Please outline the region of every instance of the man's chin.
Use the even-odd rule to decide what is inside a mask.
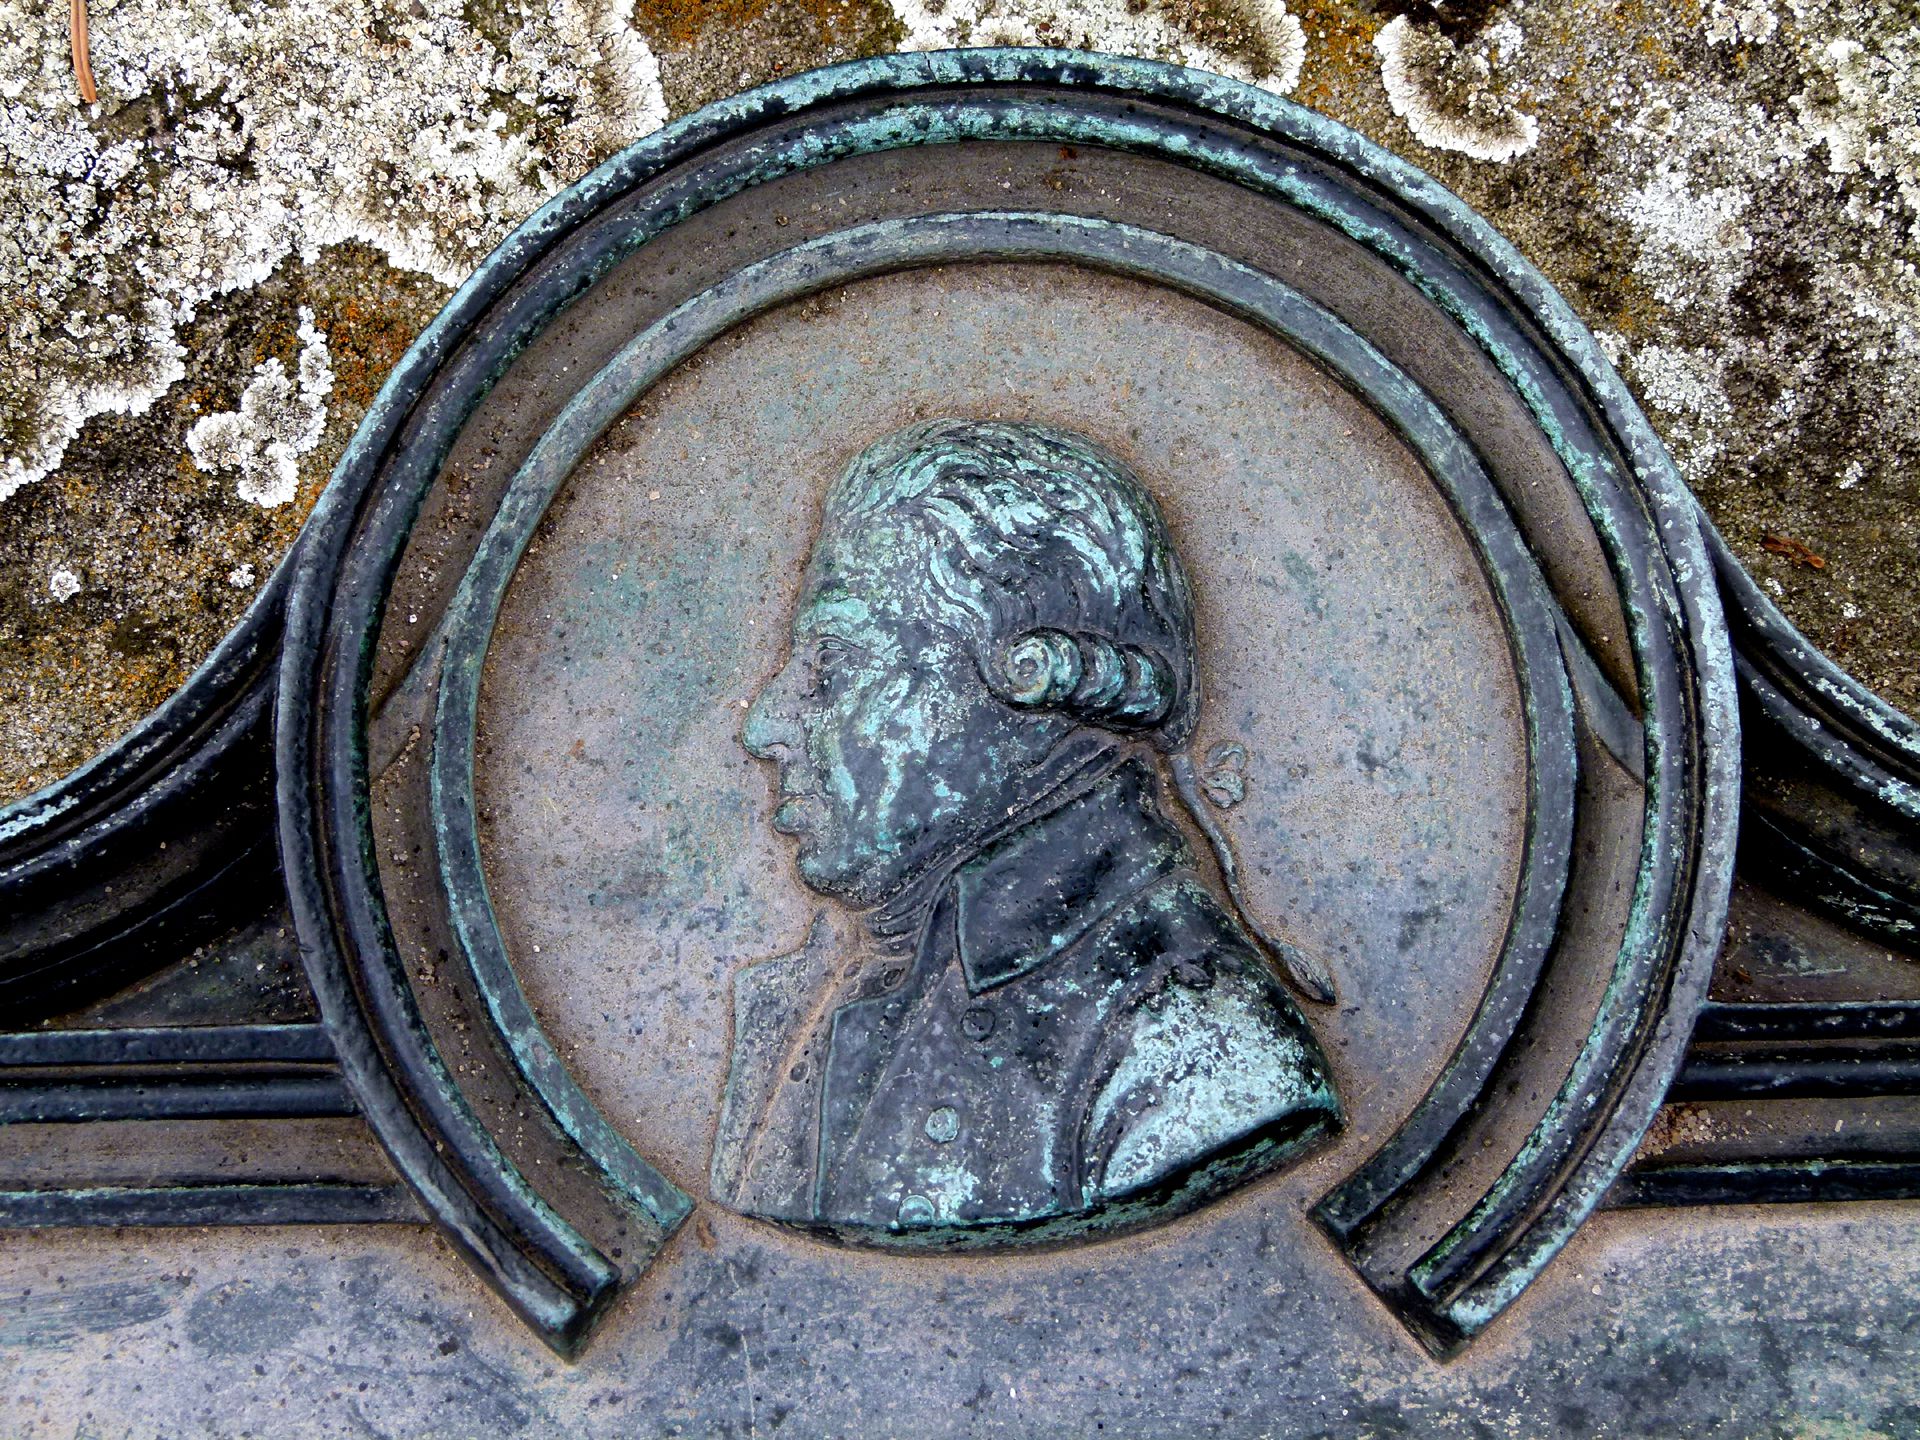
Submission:
[[[816,892],[862,908],[875,902],[877,893],[871,876],[845,858],[821,849],[811,838],[801,841],[796,857],[796,868],[803,883]]]

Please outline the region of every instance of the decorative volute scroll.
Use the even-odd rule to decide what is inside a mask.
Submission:
[[[1920,1150],[1824,1157],[1661,1150],[1662,1103],[1779,1087],[1841,1103],[1915,1083],[1920,1002],[1733,993],[1716,973],[1734,909],[1906,954],[1920,950],[1920,748],[1913,727],[1805,646],[1728,556],[1593,337],[1514,248],[1430,179],[1341,127],[1239,82],[1143,61],[1039,49],[888,56],[797,77],[715,104],[628,148],[543,208],[488,257],[392,372],[296,545],[243,624],[179,695],[105,757],[0,815],[0,985],[19,1033],[0,1036],[7,1116],[285,1120],[291,1182],[111,1188],[9,1176],[0,1212],[9,1225],[427,1219],[548,1343],[569,1354],[700,1204],[728,1207],[808,1256],[873,1245],[935,1267],[944,1251],[1089,1244],[1121,1230],[1212,1225],[1220,1195],[1295,1186],[1343,1259],[1436,1356],[1470,1341],[1543,1271],[1597,1206],[1920,1193]],[[732,376],[723,426],[689,429],[736,490],[647,507],[674,406],[697,407],[703,375]],[[295,1120],[359,1115],[385,1158],[348,1175],[306,1165]],[[213,988],[175,974],[189,952],[246,945],[262,959]],[[874,347],[843,373],[791,368],[835,324]],[[525,742],[556,695],[581,739]],[[621,763],[590,768],[587,734],[621,736]],[[1395,886],[1437,897],[1389,917]],[[1114,322],[1073,328],[1093,296]]]

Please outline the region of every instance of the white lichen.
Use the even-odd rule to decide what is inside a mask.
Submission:
[[[1762,44],[1772,39],[1778,29],[1779,18],[1767,0],[1709,0],[1704,19],[1704,31],[1709,42],[1716,45],[1749,45]]]
[[[1642,245],[1636,268],[1663,303],[1678,304],[1704,299],[1722,302],[1745,273],[1754,242],[1740,220],[1753,198],[1750,191],[1738,186],[1696,187],[1684,162],[1670,161],[1658,165],[1651,176],[1625,196],[1622,213],[1640,234]]]
[[[1621,365],[1630,348],[1627,338],[1618,332],[1597,328],[1592,332],[1595,340],[1609,364],[1617,368]]]
[[[1658,325],[1622,343],[1623,370],[1658,417],[1684,473],[1697,484],[1771,449],[1766,465],[1804,468],[1806,482],[1858,486],[1872,469],[1857,456],[1809,454],[1773,440],[1831,420],[1833,358],[1815,336],[1846,336],[1848,367],[1873,366],[1890,395],[1920,384],[1920,277],[1906,248],[1920,235],[1920,96],[1911,61],[1920,51],[1920,27],[1891,33],[1878,26],[1870,50],[1847,34],[1860,17],[1839,0],[1788,0],[1792,23],[1768,34],[1777,63],[1796,63],[1805,81],[1785,105],[1727,85],[1645,90],[1607,153],[1612,180],[1595,186],[1635,242],[1630,269],[1661,307]],[[1757,306],[1800,317],[1796,331],[1753,326]],[[1753,397],[1740,410],[1724,393],[1730,375]],[[1742,42],[1758,42],[1765,24],[1740,29]]]
[[[76,572],[65,566],[59,566],[52,571],[48,583],[48,591],[56,602],[64,603],[77,595],[82,587],[81,578]]]
[[[1246,0],[1227,6],[1220,24],[1237,33],[1232,47],[1202,37],[1206,32],[1181,21],[1192,7],[1179,0],[1139,3],[1134,0],[1094,0],[1084,4],[1064,0],[1018,3],[1013,0],[892,0],[892,8],[908,33],[899,48],[910,51],[959,47],[1059,45],[1142,57],[1201,68],[1244,80],[1283,96],[1297,86],[1307,49],[1303,27],[1281,0]]]
[[[0,312],[9,316],[0,357],[0,499],[52,470],[90,415],[144,410],[185,372],[178,332],[212,297],[258,284],[288,257],[349,240],[375,245],[393,263],[455,285],[519,219],[611,151],[660,125],[666,116],[656,63],[618,0],[465,1],[298,0],[262,7],[225,0],[95,0],[91,56],[101,104],[84,110],[73,96],[64,7],[0,0],[0,216]]]
[[[294,377],[289,377],[279,357],[270,357],[255,369],[243,391],[238,410],[204,416],[187,431],[186,442],[198,468],[211,473],[233,472],[239,497],[268,509],[291,502],[297,490],[299,458],[316,447],[324,431],[327,413],[325,402],[334,384],[325,335],[314,326],[312,312],[302,307],[299,314],[299,349]]]
[[[1696,485],[1709,476],[1724,447],[1723,435],[1734,417],[1724,386],[1725,357],[1709,350],[1645,344],[1632,352],[1627,376],[1641,400],[1667,417],[1666,438],[1682,476]]]
[[[1813,52],[1813,83],[1791,98],[1809,148],[1824,147],[1830,172],[1839,176],[1864,175],[1893,185],[1902,200],[1913,240],[1920,241],[1920,24],[1901,33],[1883,37],[1872,50],[1851,36],[1832,39]]]
[[[1521,52],[1524,34],[1510,21],[1490,25],[1471,42],[1458,43],[1437,28],[1415,25],[1403,14],[1382,27],[1374,39],[1389,106],[1421,143],[1489,162],[1507,162],[1533,149],[1539,138],[1538,122],[1505,93],[1498,70]]]

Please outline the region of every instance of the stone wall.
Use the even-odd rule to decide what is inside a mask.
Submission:
[[[1435,174],[1489,218],[1558,285],[1608,348],[1734,548],[1810,637],[1898,705],[1920,711],[1920,404],[1920,23],[1907,0],[1441,0],[1056,0],[309,0],[94,0],[91,49],[99,103],[82,105],[72,76],[64,6],[0,0],[0,390],[0,800],[32,792],[106,744],[179,685],[237,617],[287,546],[389,367],[482,254],[546,198],[631,140],[708,101],[801,68],[892,50],[979,44],[1059,44],[1147,55],[1237,75],[1343,121]]]

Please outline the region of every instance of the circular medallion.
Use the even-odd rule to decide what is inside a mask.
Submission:
[[[308,970],[349,1078],[388,1150],[449,1237],[555,1345],[570,1346],[697,1204],[745,1216],[801,1268],[856,1264],[863,1249],[1030,1265],[1036,1247],[1082,1247],[1096,1277],[1124,1253],[1109,1236],[1211,1253],[1236,1206],[1312,1217],[1395,1312],[1438,1351],[1477,1332],[1564,1243],[1626,1162],[1674,1073],[1724,924],[1735,801],[1730,665],[1694,506],[1619,380],[1546,282],[1432,181],[1335,125],[1241,84],[1148,63],[1057,51],[894,56],[799,78],[719,104],[633,147],[546,207],[485,263],[394,372],[315,513],[294,574],[279,700],[281,841]]]

